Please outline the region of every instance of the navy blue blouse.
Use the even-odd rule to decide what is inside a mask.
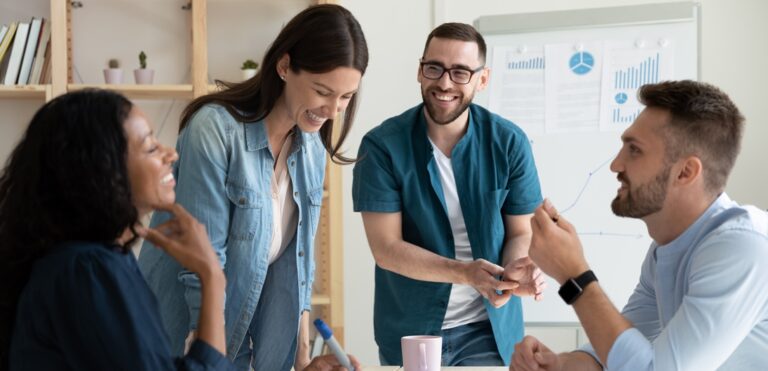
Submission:
[[[120,252],[111,246],[85,242],[73,242],[61,246],[35,263],[29,280],[20,297],[10,352],[10,370],[228,370],[233,368],[225,356],[203,341],[197,340],[184,358],[174,358],[171,353],[168,340],[163,328],[156,300],[142,277],[133,254]]]

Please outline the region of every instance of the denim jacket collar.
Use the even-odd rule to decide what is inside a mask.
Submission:
[[[268,138],[264,121],[263,119],[256,122],[248,123],[244,123],[245,132],[244,137],[247,151],[255,151],[270,147],[269,146]],[[291,153],[295,152],[300,147],[305,145],[303,133],[296,125],[291,129],[294,135],[293,142],[293,148],[291,149]]]

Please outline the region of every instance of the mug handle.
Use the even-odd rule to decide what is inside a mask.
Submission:
[[[426,350],[426,344],[424,343],[419,343],[420,363],[420,371],[428,371],[427,359]]]

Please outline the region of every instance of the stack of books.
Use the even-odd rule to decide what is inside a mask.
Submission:
[[[51,67],[50,60],[51,49],[50,40],[51,29],[50,22],[43,18],[33,18],[28,22],[13,22],[8,25],[0,25],[0,85],[11,85],[44,84],[50,83],[50,71]]]

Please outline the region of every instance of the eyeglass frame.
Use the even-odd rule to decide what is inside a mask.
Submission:
[[[435,81],[442,79],[446,72],[448,72],[449,78],[453,83],[461,85],[465,85],[469,83],[474,75],[478,72],[482,71],[486,67],[484,64],[474,70],[462,67],[458,67],[448,68],[437,62],[424,61],[420,59],[419,61],[420,65],[420,73],[424,78]],[[437,78],[431,78],[425,75],[424,70],[425,65],[435,66],[443,69],[442,73]],[[466,82],[459,82],[455,81],[451,72],[455,70],[458,70],[470,73],[469,77]]]

